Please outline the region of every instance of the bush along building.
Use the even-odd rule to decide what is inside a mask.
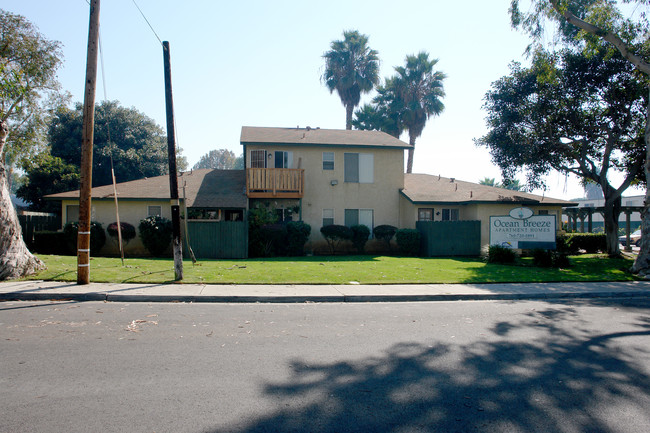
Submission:
[[[290,222],[301,222],[311,227],[303,251],[307,253],[332,253],[331,248],[320,229],[331,225],[368,227],[371,239],[363,243],[364,252],[385,252],[390,246],[372,234],[377,226],[392,226],[398,229],[418,230],[422,235],[421,255],[478,255],[481,248],[490,243],[490,217],[509,214],[513,208],[525,207],[534,215],[554,217],[559,226],[563,207],[574,205],[567,201],[431,175],[404,173],[404,155],[411,145],[379,131],[337,130],[300,128],[242,127],[241,140],[245,164],[245,170],[197,170],[178,174],[179,195],[187,222],[187,236],[197,257],[247,257],[249,240],[248,217],[254,209],[256,218],[265,213],[265,224],[285,225]],[[167,176],[162,176],[117,184],[121,220],[137,227],[141,220],[152,215],[170,218],[169,182]],[[93,187],[92,219],[107,226],[115,221],[113,186]],[[77,220],[79,191],[48,195],[49,200],[61,200],[63,222]],[[127,247],[126,254],[143,255],[147,253],[137,237]],[[358,249],[351,240],[340,243],[340,251],[354,252]],[[102,253],[115,253],[113,243],[107,242]],[[297,232],[306,233],[302,228],[293,228]]]

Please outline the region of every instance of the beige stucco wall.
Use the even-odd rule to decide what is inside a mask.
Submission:
[[[134,226],[137,231],[140,221],[148,216],[148,206],[161,206],[163,218],[171,219],[171,206],[170,201],[153,200],[143,201],[120,200],[119,205],[120,221],[128,223]],[[115,204],[114,199],[106,200],[102,200],[94,199],[91,204],[91,220],[101,223],[105,231],[108,225],[116,221]],[[148,254],[141,241],[137,233],[136,237],[130,241],[124,247],[125,256],[140,256]],[[111,255],[119,255],[119,249],[117,243],[107,234],[107,238],[106,243],[102,249],[100,254]],[[62,200],[62,222],[64,226],[67,219],[67,205],[78,205],[78,200]]]
[[[489,245],[490,236],[489,227],[489,222],[490,216],[501,216],[508,215],[511,209],[520,206],[517,204],[491,204],[480,203],[464,205],[430,204],[413,204],[403,196],[400,197],[400,214],[401,212],[400,225],[401,228],[415,228],[415,223],[418,218],[418,208],[434,208],[434,220],[438,221],[441,220],[441,215],[435,214],[443,209],[459,209],[459,220],[477,220],[481,221],[481,245],[485,246]],[[535,215],[538,215],[540,210],[547,210],[549,215],[554,215],[556,218],[557,229],[561,230],[561,214],[562,210],[561,206],[553,206],[538,205],[534,206],[526,206],[533,210]]]
[[[293,151],[293,164],[291,168],[301,168],[305,170],[304,195],[302,202],[302,219],[312,227],[312,242],[322,239],[320,232],[323,219],[323,209],[334,209],[334,223],[344,225],[344,209],[373,209],[374,226],[385,224],[398,226],[400,209],[399,200],[399,191],[403,186],[404,149],[394,149],[358,147],[317,146],[312,147],[253,145],[246,145],[247,166],[250,167],[250,150],[285,151]],[[344,178],[344,153],[372,153],[374,157],[373,183],[345,183]],[[323,152],[334,152],[334,170],[323,170]],[[261,199],[262,202],[277,203],[281,206],[283,201],[268,199]],[[266,160],[269,168],[274,166],[273,155]],[[332,181],[336,181],[337,185],[332,185]]]

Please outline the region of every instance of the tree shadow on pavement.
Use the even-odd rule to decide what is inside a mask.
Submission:
[[[465,345],[439,342],[431,345],[416,343],[397,344],[375,357],[329,363],[312,362],[307,355],[290,363],[290,380],[264,384],[264,397],[274,402],[276,410],[253,421],[231,426],[226,431],[247,432],[453,432],[485,431],[494,432],[645,432],[650,424],[650,354],[649,350],[650,318],[642,313],[634,323],[622,324],[620,330],[596,331],[581,320],[572,308],[550,308],[532,312],[519,321],[497,323],[479,341]]]

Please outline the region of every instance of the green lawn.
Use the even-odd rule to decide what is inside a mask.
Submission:
[[[579,281],[623,281],[635,279],[628,271],[632,264],[632,259],[612,259],[599,255],[584,255],[570,257],[572,267],[565,269],[534,268],[526,258],[518,266],[489,264],[474,258],[410,258],[379,256],[309,257],[236,260],[201,260],[194,266],[191,261],[184,261],[184,283],[247,284],[348,284],[352,282],[363,284],[389,284],[531,282]],[[174,278],[172,259],[126,259],[123,267],[119,258],[92,258],[89,278],[94,282],[137,283],[163,283],[172,282]],[[40,256],[49,269],[29,278],[62,281],[76,281],[76,256],[50,256]]]

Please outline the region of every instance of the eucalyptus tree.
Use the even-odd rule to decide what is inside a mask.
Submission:
[[[8,185],[8,169],[6,162],[13,162],[21,155],[31,152],[39,147],[43,133],[48,110],[52,102],[60,96],[56,72],[61,64],[60,44],[45,38],[34,25],[23,17],[0,9],[0,280],[20,277],[44,268],[44,263],[29,252],[22,238],[20,225],[11,201]]]
[[[325,60],[325,68],[322,79],[330,93],[337,92],[346,110],[346,129],[352,129],[352,119],[354,108],[360,104],[361,94],[370,92],[379,83],[379,61],[378,52],[368,47],[368,36],[355,31],[344,31],[342,40],[336,40],[331,43],[330,48],[323,56]]]
[[[416,139],[420,137],[429,118],[441,114],[445,107],[441,100],[445,95],[443,83],[446,76],[443,72],[435,70],[438,59],[429,59],[429,53],[421,52],[416,55],[408,55],[405,60],[405,66],[394,67],[396,74],[393,79],[394,92],[401,105],[401,121],[404,127],[408,131],[410,148],[408,152],[407,173],[412,173],[413,160]]]

